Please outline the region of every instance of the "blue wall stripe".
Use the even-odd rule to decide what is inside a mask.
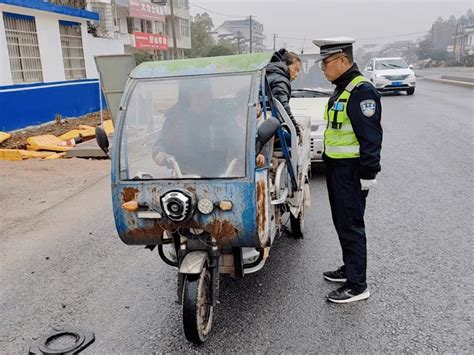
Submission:
[[[54,120],[55,116],[59,114],[64,117],[78,117],[92,112],[96,112],[100,110],[99,99],[99,85],[97,80],[88,82],[71,82],[65,86],[58,86],[46,85],[43,87],[28,88],[24,90],[0,92],[0,131],[10,131],[44,123]],[[102,103],[104,109],[106,105],[104,96],[102,94]]]
[[[36,19],[33,17],[35,16],[31,16],[19,14],[7,12],[3,12],[4,16],[17,19],[32,20]]]
[[[12,85],[0,86],[0,92],[4,91],[8,89],[26,88],[35,87],[43,87],[54,86],[59,84],[74,83],[98,82],[98,79],[82,79],[84,80],[80,80],[70,81],[72,80],[65,81],[51,82],[43,83],[45,82],[38,83],[18,84]]]
[[[59,20],[59,24],[61,25],[68,26],[81,26],[81,24],[77,22],[67,21],[63,20]]]
[[[42,11],[51,12],[60,14],[70,16],[89,19],[94,20],[99,20],[99,15],[98,13],[72,7],[53,4],[53,3],[42,1],[44,0],[0,0],[0,3],[16,6],[39,10]]]

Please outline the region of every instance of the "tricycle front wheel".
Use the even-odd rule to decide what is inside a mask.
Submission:
[[[211,276],[209,270],[205,267],[199,275],[186,275],[183,290],[183,323],[185,336],[192,343],[199,345],[206,341],[209,334],[212,328],[213,314],[214,308],[210,299],[211,289]]]
[[[304,204],[303,204],[297,218],[293,216],[294,215],[290,213],[290,219],[291,229],[293,237],[299,239],[303,239],[304,237],[303,231],[304,229]]]

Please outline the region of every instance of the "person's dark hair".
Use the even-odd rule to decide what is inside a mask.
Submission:
[[[296,62],[300,62],[301,64],[301,60],[300,58],[296,53],[287,51],[284,47],[273,54],[272,58],[271,58],[270,62],[283,62],[287,64],[288,66],[295,63]]]

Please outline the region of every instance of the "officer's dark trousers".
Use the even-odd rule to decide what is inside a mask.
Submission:
[[[354,159],[354,162],[347,162],[347,160],[340,162],[332,160],[326,162],[326,177],[329,197],[333,221],[338,234],[342,250],[344,266],[346,271],[347,285],[358,291],[363,291],[367,287],[366,280],[366,269],[367,261],[366,240],[364,218],[367,192],[361,192],[358,160]]]

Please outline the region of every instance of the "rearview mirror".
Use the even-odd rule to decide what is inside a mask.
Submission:
[[[108,150],[109,152],[109,141],[106,132],[100,127],[96,127],[95,131],[96,139],[97,142],[99,146],[109,158]]]
[[[372,68],[374,67],[370,66],[366,68],[366,71],[371,71],[374,69]]]
[[[277,131],[280,126],[280,121],[274,117],[270,117],[262,123],[258,129],[257,134],[257,141],[258,145],[257,150],[258,155],[263,148],[273,137]]]
[[[413,69],[413,65],[411,63],[409,66],[409,69]]]

